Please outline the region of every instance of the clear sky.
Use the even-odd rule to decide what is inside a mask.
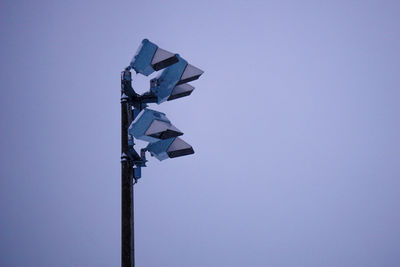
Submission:
[[[400,52],[400,5],[398,1],[79,1],[4,1],[0,2],[0,81],[1,162],[0,166],[0,265],[5,267],[24,266],[106,266],[120,266],[120,72],[129,62],[143,38],[147,38],[167,50],[177,53],[206,72],[199,80],[192,83],[196,88],[191,96],[151,107],[165,113],[184,134],[183,139],[195,147],[195,155],[159,162],[153,157],[142,172],[143,177],[135,187],[136,213],[136,266],[156,267],[161,266],[297,266],[400,266]],[[148,78],[136,76],[133,84],[140,93],[148,89]]]

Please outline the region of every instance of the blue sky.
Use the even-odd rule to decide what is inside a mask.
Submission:
[[[0,265],[5,266],[119,266],[120,257],[120,72],[129,62],[143,38],[147,38],[167,50],[178,53],[206,73],[192,85],[197,87],[191,96],[151,107],[167,114],[172,123],[185,133],[183,137],[196,151],[195,155],[159,162],[152,157],[135,188],[136,262],[141,266],[400,266],[400,216],[397,208],[400,198],[400,105],[400,55],[399,4],[395,1],[70,1],[4,1],[0,4],[1,72],[0,119],[1,123],[0,200]],[[135,76],[133,85],[138,92],[148,90],[148,77]]]

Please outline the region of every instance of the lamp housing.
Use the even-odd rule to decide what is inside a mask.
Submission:
[[[131,59],[130,67],[134,69],[136,72],[147,76],[151,74],[156,71],[158,71],[178,62],[177,55],[165,50],[160,48],[155,44],[151,42],[147,39],[144,39],[138,49],[132,60]]]
[[[146,108],[139,113],[128,129],[128,133],[136,138],[144,141],[153,142],[179,136],[184,134],[173,125],[164,113]]]

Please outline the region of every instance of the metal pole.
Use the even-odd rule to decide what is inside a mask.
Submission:
[[[121,267],[134,267],[135,263],[134,258],[134,230],[133,226],[134,221],[133,198],[133,168],[131,160],[128,156],[129,152],[128,137],[128,129],[132,120],[132,109],[127,97],[123,91],[121,98]]]

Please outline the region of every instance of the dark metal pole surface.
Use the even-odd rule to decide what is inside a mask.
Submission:
[[[128,140],[128,129],[132,119],[132,111],[128,99],[125,94],[122,94],[121,101],[121,267],[134,267],[134,246],[133,211],[133,167],[128,155],[129,151]]]

